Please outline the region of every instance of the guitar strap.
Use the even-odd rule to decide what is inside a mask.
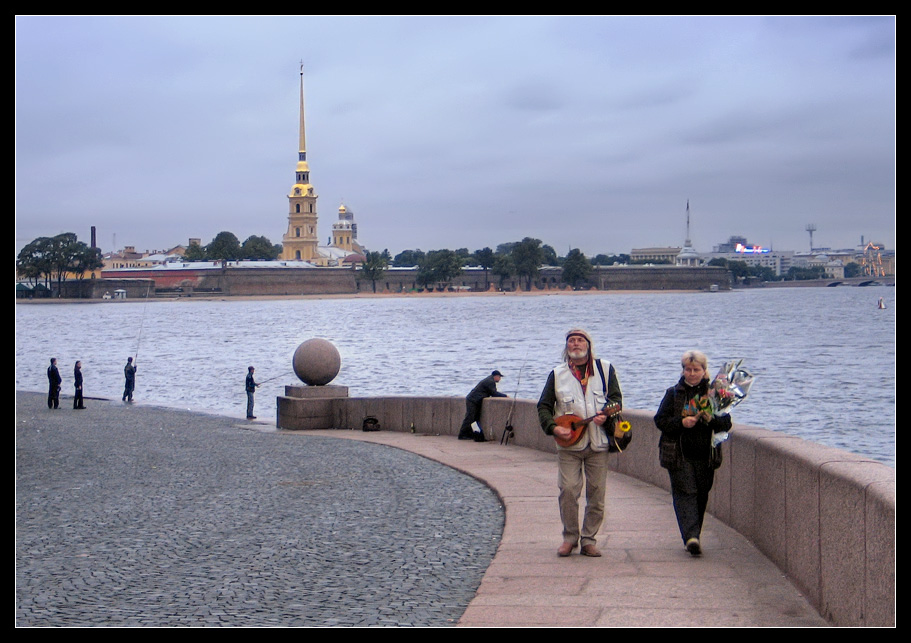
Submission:
[[[606,429],[602,426],[604,433],[607,438],[610,452],[620,451],[615,439],[612,431]],[[601,361],[599,358],[596,362],[602,382],[605,401],[607,401],[607,382]]]
[[[607,384],[605,375],[602,364],[600,359],[596,359],[596,363],[602,382],[603,389],[604,395],[605,400],[607,400]]]

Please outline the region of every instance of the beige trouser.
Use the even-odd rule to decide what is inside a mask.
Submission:
[[[559,504],[562,523],[564,542],[575,544],[581,541],[581,545],[595,544],[597,534],[604,518],[608,451],[594,451],[588,446],[580,451],[558,450],[558,464]],[[581,531],[579,525],[579,500],[584,484],[586,491],[586,506]]]

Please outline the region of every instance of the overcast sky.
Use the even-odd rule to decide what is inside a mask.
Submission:
[[[341,202],[354,211],[361,242],[372,250],[482,248],[531,236],[553,246],[561,256],[576,246],[588,255],[627,253],[634,247],[683,245],[686,235],[686,202],[691,203],[691,242],[703,252],[735,235],[778,250],[809,250],[808,224],[815,223],[814,246],[843,248],[874,240],[895,248],[895,18],[887,17],[504,17],[17,17],[16,22],[16,250],[35,237],[73,231],[87,243],[94,224],[100,248],[164,249],[198,236],[206,244],[223,229],[243,240],[254,233],[281,243],[297,159],[299,63],[304,62],[308,160],[318,200],[320,243],[326,243]]]

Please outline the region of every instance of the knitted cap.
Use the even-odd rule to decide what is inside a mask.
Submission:
[[[578,336],[583,338],[587,341],[589,348],[589,356],[592,360],[596,357],[592,340],[589,334],[586,330],[579,328],[575,328],[568,331],[566,335],[566,340],[573,336]],[[563,356],[564,361],[568,361],[568,350],[564,345]]]
[[[592,345],[592,341],[590,336],[588,332],[583,329],[576,328],[568,331],[566,335],[566,341],[572,336],[580,336],[584,338],[588,343],[590,347]]]

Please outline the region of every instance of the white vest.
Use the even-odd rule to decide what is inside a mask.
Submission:
[[[564,363],[554,369],[554,379],[556,400],[555,407],[555,417],[571,413],[585,419],[597,415],[607,403],[605,392],[606,384],[602,379],[597,364],[593,364],[593,372],[589,377],[585,393],[580,382],[575,376],[568,365]],[[610,445],[603,428],[591,422],[580,440],[571,447],[559,447],[557,449],[582,450],[588,445],[595,451],[606,451]],[[595,360],[601,362],[606,378],[609,374],[610,364],[608,360]]]

